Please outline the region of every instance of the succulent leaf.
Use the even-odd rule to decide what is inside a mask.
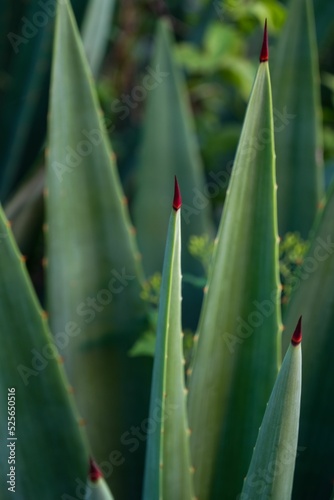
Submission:
[[[268,498],[275,500],[290,499],[293,485],[294,469],[297,450],[301,392],[301,373],[302,369],[301,344],[302,337],[301,328],[301,317],[291,339],[290,346],[286,354],[269,400],[258,435],[252,458],[241,495],[240,500],[263,500]]]
[[[69,376],[82,414],[87,423],[87,431],[96,461],[105,461],[113,449],[118,449],[120,437],[134,425],[141,423],[148,410],[151,360],[147,358],[130,358],[127,353],[147,324],[146,304],[139,298],[143,274],[124,196],[95,91],[92,84],[92,78],[69,2],[64,1],[58,4],[50,101],[49,144],[46,203],[47,219],[48,298],[51,328],[55,338],[65,336],[61,343]],[[141,488],[141,469],[144,465],[144,443],[135,455],[128,452],[128,447],[124,447],[127,454],[123,465],[116,468],[111,477],[106,477],[106,481],[112,481],[113,494],[120,496],[119,483],[130,490],[121,494],[136,498]],[[131,482],[125,480],[131,474],[137,479]]]
[[[189,383],[189,394],[188,401],[192,459],[195,470],[195,494],[204,500],[210,498],[234,498],[240,492],[251,456],[259,425],[277,374],[280,352],[278,345],[280,323],[279,300],[278,253],[272,101],[268,62],[262,62],[259,67],[250,98],[232,172],[231,180],[215,246],[213,260],[198,330],[198,343],[195,353]]]
[[[295,480],[292,498],[310,500],[316,498],[329,498],[333,487],[332,483],[334,456],[333,424],[334,418],[334,405],[331,400],[334,389],[334,369],[332,361],[332,354],[334,347],[333,331],[334,327],[334,313],[333,309],[334,295],[334,233],[333,228],[334,206],[334,184],[331,185],[326,204],[318,218],[308,252],[298,273],[294,276],[291,300],[284,317],[285,331],[290,331],[299,314],[303,314],[303,389],[301,403],[300,430],[299,443],[304,448],[296,462]]]
[[[289,7],[287,20],[277,45],[272,75],[275,124],[275,139],[277,159],[278,211],[279,232],[282,236],[288,232],[299,232],[303,238],[307,239],[324,192],[324,174],[322,152],[320,91],[317,49],[312,0],[291,0]]]
[[[169,222],[163,271],[157,331],[157,338],[153,374],[149,420],[154,426],[148,437],[143,500],[154,500],[158,498],[191,500],[193,496],[192,489],[192,476],[190,464],[189,434],[187,421],[182,344],[181,309],[181,241],[180,218],[181,196],[176,178],[172,213]]]
[[[19,252],[2,209],[0,209],[0,273],[1,277],[0,290],[0,336],[1,340],[0,361],[1,368],[0,387],[1,410],[0,431],[3,440],[0,452],[0,463],[2,472],[0,482],[1,498],[9,500],[14,497],[31,499],[36,498],[50,499],[61,498],[63,494],[74,495],[80,481],[85,481],[88,461],[88,446],[79,425],[79,421],[61,363],[60,357],[49,331],[45,314],[41,309],[26,270],[23,259]],[[15,468],[14,492],[7,489],[13,485],[7,483],[10,479],[10,466]]]

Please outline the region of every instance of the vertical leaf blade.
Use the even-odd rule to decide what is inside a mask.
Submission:
[[[302,364],[300,340],[296,346],[291,342],[278,375],[265,412],[247,475],[244,482],[241,499],[256,500],[266,499],[279,500],[291,498],[294,473],[294,468],[297,450],[301,391],[301,372]]]
[[[179,208],[173,208],[169,223],[162,280],[157,332],[157,339],[153,373],[150,412],[150,420],[155,423],[155,430],[148,437],[144,490],[144,500],[154,500],[158,498],[178,498],[188,500],[193,499],[188,429],[186,411],[181,321],[181,249],[180,212]],[[161,411],[161,416],[157,418],[157,408]]]
[[[0,333],[1,340],[0,361],[1,367],[0,388],[1,410],[0,428],[3,444],[1,448],[0,459],[2,473],[0,486],[2,499],[13,498],[13,494],[19,498],[43,498],[51,500],[64,494],[75,495],[79,480],[86,482],[88,467],[88,451],[69,392],[69,387],[60,364],[58,352],[54,345],[47,325],[47,321],[39,305],[23,262],[2,210],[0,209],[0,272],[1,276]],[[13,429],[12,425],[7,424],[9,418],[7,397],[9,388],[15,388],[15,427],[14,436],[17,440],[11,440],[8,429]],[[15,466],[15,494],[7,489],[12,485],[7,483],[10,465]],[[13,445],[14,464],[8,462],[10,449],[7,445]],[[11,413],[14,406],[10,405]]]
[[[210,493],[214,483],[213,498],[234,498],[241,490],[262,416],[276,377],[279,354],[278,337],[280,324],[276,206],[273,126],[271,91],[268,62],[262,62],[259,67],[250,98],[232,172],[231,182],[219,229],[212,268],[198,329],[199,339],[195,354],[189,386],[189,421],[192,432],[191,439],[192,458],[195,469],[195,494],[204,499],[211,498]],[[267,138],[261,148],[255,147],[264,130]],[[213,480],[213,471],[216,466],[216,473]]]
[[[140,297],[143,274],[125,201],[117,171],[81,41],[69,3],[64,1],[58,4],[50,102],[49,145],[46,204],[48,228],[47,235],[48,261],[48,298],[51,328],[62,347],[70,379],[74,388],[80,411],[87,422],[87,430],[94,456],[98,462],[108,460],[111,451],[119,448],[121,438],[132,425],[140,424],[147,414],[151,360],[144,358],[130,358],[127,353],[147,323],[146,308]],[[134,454],[129,452],[127,443],[121,442],[125,464],[117,468],[107,479],[115,496],[127,495],[137,499],[140,490],[144,455],[144,445]],[[134,481],[127,481],[130,474]]]
[[[276,49],[273,73],[273,98],[275,109],[275,138],[277,157],[278,211],[279,231],[282,236],[287,232],[299,232],[303,238],[307,238],[324,192],[324,177],[322,153],[320,87],[320,82],[312,0],[291,0],[288,17]]]
[[[295,276],[293,293],[284,319],[285,331],[289,331],[299,314],[303,314],[304,330],[303,353],[303,389],[301,401],[300,432],[299,443],[303,450],[297,459],[293,495],[294,499],[304,498],[308,500],[316,498],[329,498],[333,488],[334,438],[333,426],[334,416],[334,405],[332,401],[334,374],[332,355],[334,348],[333,330],[334,326],[334,312],[333,308],[334,296],[334,233],[333,228],[334,206],[334,184],[332,184],[325,207],[319,217],[309,249],[299,273]]]
[[[91,0],[88,4],[82,28],[82,37],[85,49],[85,52],[93,75],[97,76],[101,66],[109,36],[112,17],[115,6],[115,0]]]

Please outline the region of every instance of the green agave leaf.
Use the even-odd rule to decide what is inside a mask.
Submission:
[[[3,132],[0,150],[0,195],[2,202],[7,201],[19,181],[29,169],[36,158],[45,140],[46,125],[52,45],[54,33],[54,23],[57,1],[53,0],[44,1],[35,0],[28,2],[10,2],[10,15],[16,22],[3,32],[8,54],[8,67],[6,68],[3,98],[1,103],[0,126]],[[72,5],[80,21],[88,0],[72,0]]]
[[[143,264],[147,277],[162,269],[164,252],[165,236],[168,226],[169,200],[166,194],[166,186],[172,187],[172,177],[176,174],[183,189],[183,200],[182,231],[184,242],[182,253],[182,267],[185,273],[201,276],[202,272],[200,264],[190,256],[187,247],[191,235],[213,234],[210,209],[210,193],[219,192],[219,181],[211,181],[211,192],[204,183],[203,168],[196,141],[193,119],[191,115],[185,83],[173,57],[171,36],[169,26],[166,20],[160,20],[158,24],[155,42],[155,49],[152,61],[143,80],[143,85],[146,80],[147,100],[142,142],[137,175],[137,193],[133,203],[133,215],[137,232],[138,244],[143,256]],[[191,294],[184,294],[193,317],[195,309],[200,307],[201,292],[191,290]]]
[[[278,348],[280,321],[279,305],[278,244],[276,213],[275,172],[272,105],[268,62],[262,62],[259,67],[251,94],[233,169],[230,184],[214,251],[213,262],[206,292],[198,330],[199,336],[189,383],[189,420],[191,431],[191,445],[192,459],[195,470],[195,493],[200,499],[217,498],[234,498],[241,490],[260,423],[276,377],[280,352]],[[260,149],[255,146],[265,130],[267,139]]]
[[[279,233],[283,235],[288,232],[298,231],[303,238],[307,238],[315,217],[324,189],[324,177],[322,153],[320,90],[320,83],[313,9],[311,0],[291,0],[287,20],[275,51],[273,74],[273,94],[275,125],[275,139],[277,158],[278,208]]]
[[[297,459],[293,494],[293,498],[297,500],[301,498],[308,500],[316,498],[330,498],[333,486],[334,442],[334,432],[333,428],[334,414],[334,407],[332,395],[334,390],[334,369],[332,359],[334,344],[333,332],[334,326],[334,231],[333,227],[334,207],[334,184],[332,184],[326,205],[321,214],[314,230],[314,235],[309,250],[298,275],[294,278],[292,298],[284,319],[285,331],[289,331],[299,314],[303,314],[304,330],[303,355],[303,390],[301,402],[301,409],[299,443],[304,450]]]
[[[7,42],[11,48],[8,80],[9,84],[2,105],[1,122],[4,135],[0,150],[0,160],[2,167],[0,174],[0,194],[2,201],[7,201],[9,196],[19,179],[35,159],[44,139],[47,90],[50,67],[51,52],[54,27],[54,17],[50,16],[39,4],[37,0],[33,0],[22,12],[23,16],[20,20],[19,25],[12,28],[7,35]],[[37,18],[37,24],[43,21],[43,26],[37,26],[35,21]],[[44,107],[44,118],[40,113]],[[50,10],[55,13],[55,5]],[[38,115],[39,123],[34,123]],[[44,131],[40,137],[41,127]],[[34,134],[32,138],[32,127]],[[50,7],[46,7],[47,12]]]
[[[0,424],[2,443],[0,454],[1,477],[0,482],[1,499],[17,498],[24,499],[40,498],[53,500],[67,494],[73,498],[80,483],[86,480],[88,469],[88,450],[80,428],[67,382],[60,364],[59,355],[50,335],[45,316],[39,305],[22,259],[2,210],[0,208],[0,296],[0,335],[1,339],[0,362],[1,369],[0,380],[1,417]],[[14,485],[10,483],[10,467],[14,467],[15,471]],[[8,488],[15,486],[13,491]]]
[[[176,178],[173,208],[170,218],[166,245],[161,290],[157,331],[157,338],[153,374],[149,420],[152,426],[148,439],[143,500],[170,499],[176,499],[189,500],[193,499],[192,484],[192,475],[190,465],[189,434],[186,412],[186,402],[184,378],[184,364],[182,348],[181,305],[181,247],[180,212],[181,198]]]
[[[115,0],[90,0],[87,8],[81,32],[86,55],[92,72],[95,77],[98,74],[102,63],[106,47],[109,37],[113,12],[115,7]]]
[[[248,472],[244,484],[240,500],[257,500],[266,499],[277,500],[290,499],[293,485],[294,468],[297,450],[301,391],[301,371],[302,367],[301,344],[301,319],[300,319],[294,333],[289,347],[284,359],[265,412],[256,443]]]
[[[137,453],[131,453],[133,446],[127,435],[132,427],[142,422],[148,411],[151,362],[148,358],[129,358],[128,352],[141,332],[147,327],[146,306],[139,297],[143,275],[123,193],[92,83],[92,79],[71,9],[68,2],[63,1],[58,7],[53,64],[49,129],[49,146],[46,201],[48,228],[47,234],[48,262],[48,298],[51,329],[64,354],[69,376],[74,388],[80,411],[87,422],[87,430],[94,456],[98,462],[107,461],[114,450],[120,450],[122,458],[106,478],[111,483],[114,495],[137,499],[140,490],[145,446],[138,439]]]

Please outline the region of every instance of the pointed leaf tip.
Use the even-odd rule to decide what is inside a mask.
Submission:
[[[89,478],[92,482],[96,483],[98,479],[103,477],[103,475],[95,461],[91,458],[90,457],[89,472]]]
[[[269,57],[268,39],[267,26],[267,18],[265,21],[264,30],[263,41],[260,56],[260,63],[268,61]]]
[[[291,339],[291,344],[294,346],[296,346],[301,343],[302,339],[302,332],[301,325],[302,317],[300,317],[298,321],[297,325]]]
[[[175,175],[174,193],[173,204],[173,208],[175,211],[179,210],[182,204],[182,200],[180,191],[178,183],[176,176]]]

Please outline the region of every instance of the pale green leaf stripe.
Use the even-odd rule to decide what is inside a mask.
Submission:
[[[193,498],[192,489],[192,473],[190,467],[189,437],[186,412],[184,377],[184,367],[182,349],[181,310],[181,267],[180,260],[181,246],[180,223],[180,210],[172,212],[169,225],[164,262],[157,332],[157,339],[153,373],[150,410],[150,422],[154,431],[148,436],[143,500],[171,500],[176,499],[189,500]]]
[[[292,490],[298,439],[301,391],[302,365],[301,344],[294,346],[290,345],[283,362],[274,387],[262,422],[250,465],[239,500],[286,500],[290,500]]]

